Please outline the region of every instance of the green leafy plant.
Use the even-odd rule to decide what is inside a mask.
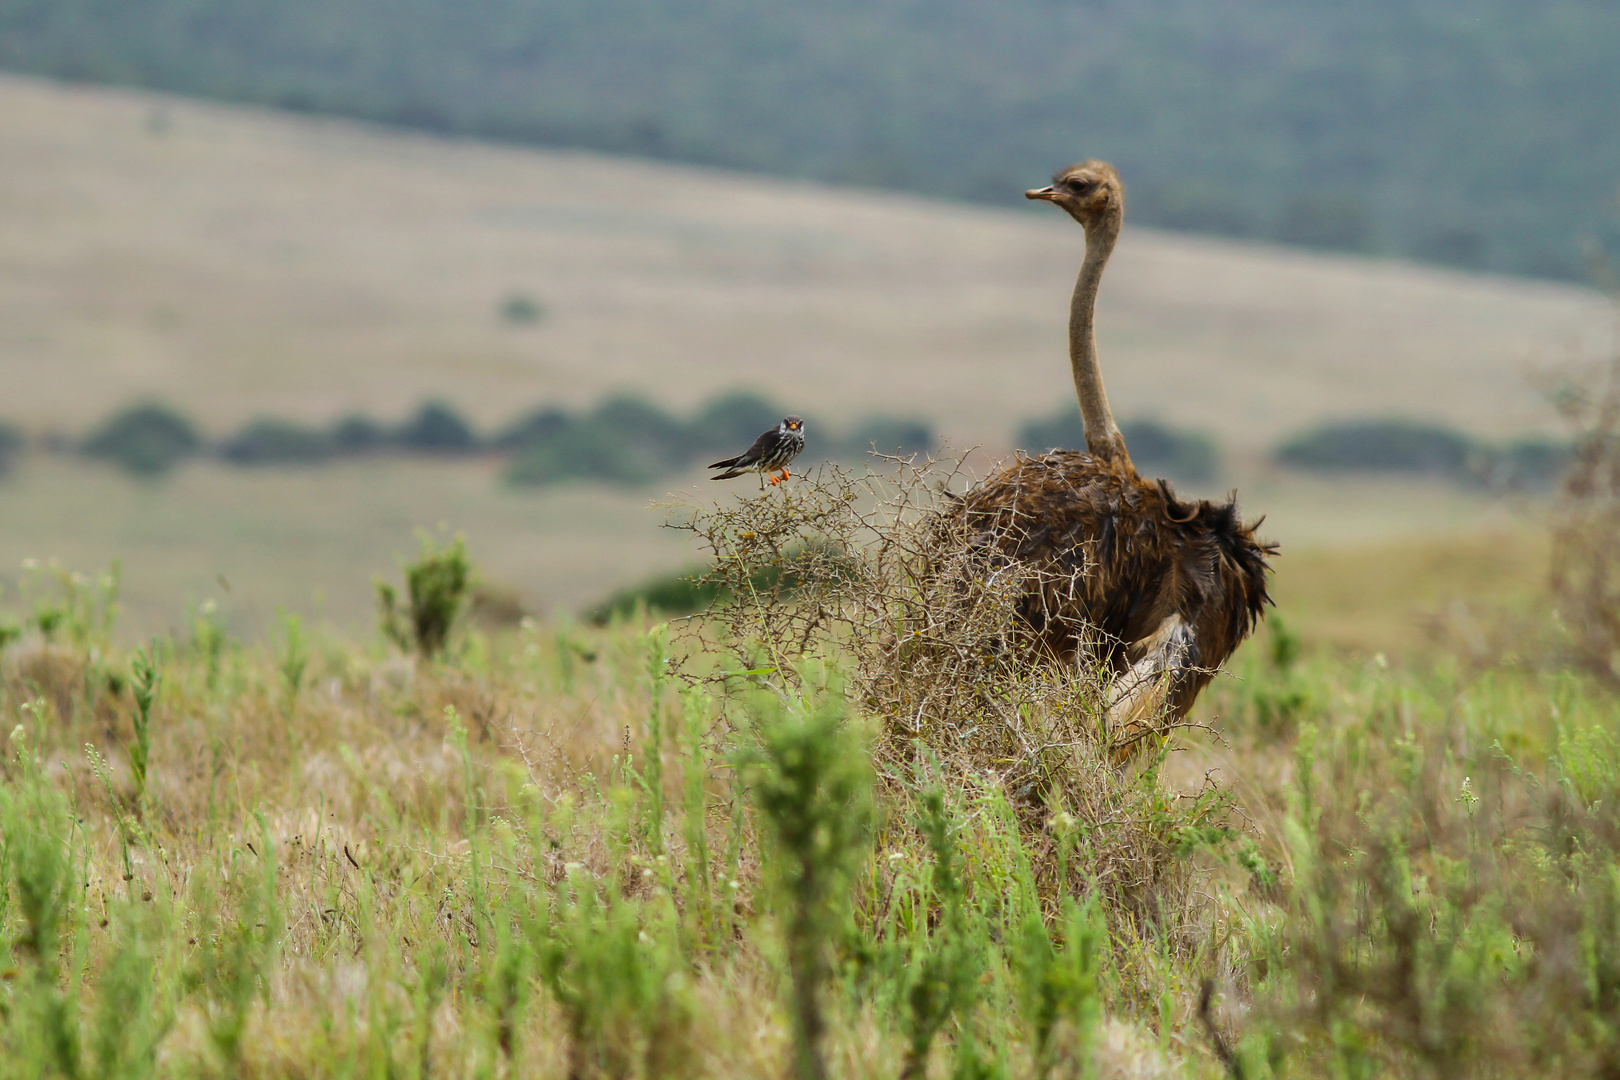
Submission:
[[[829,971],[827,943],[837,938],[846,914],[847,887],[865,845],[871,820],[870,773],[861,748],[849,728],[840,694],[825,690],[813,697],[763,707],[755,728],[755,742],[741,760],[753,799],[769,832],[774,870],[784,912],[785,948],[791,980],[791,1010],[794,1038],[794,1074],[801,1080],[822,1080],[827,1074],[821,1043],[826,1030],[822,998]]]
[[[61,637],[80,651],[104,650],[109,643],[118,612],[121,587],[121,566],[116,559],[105,573],[94,576],[71,570],[54,560],[42,566],[31,559],[24,562],[20,593],[33,598],[32,613],[27,621],[51,645]]]
[[[136,706],[133,715],[134,739],[127,748],[128,760],[135,786],[135,799],[136,813],[144,816],[151,743],[150,734],[151,713],[161,675],[154,644],[150,653],[138,650],[131,664],[131,687]]]
[[[0,612],[0,654],[12,644],[21,638],[24,631],[23,625],[13,617]],[[0,599],[4,598],[4,588],[0,585]]]
[[[1096,905],[1064,898],[1060,939],[1054,940],[1037,913],[1026,915],[1019,930],[1014,961],[1025,1020],[1032,1034],[1037,1076],[1045,1077],[1053,1070],[1060,1048],[1073,1049],[1080,1071],[1090,1071],[1089,1053],[1102,1010],[1098,971],[1109,936]],[[1067,1025],[1067,1038],[1057,1038],[1061,1025]]]
[[[192,899],[198,925],[196,957],[186,975],[187,988],[209,1004],[203,1015],[208,1039],[224,1075],[239,1075],[250,1011],[255,1001],[266,997],[281,932],[277,882],[276,848],[261,818],[256,845],[248,842],[246,851],[233,851],[225,878],[228,886],[199,885]]]
[[[940,907],[939,924],[919,961],[906,966],[912,977],[906,996],[905,1024],[907,1043],[901,1074],[902,1080],[919,1080],[926,1075],[929,1052],[937,1034],[954,1017],[972,1007],[977,979],[983,969],[982,942],[975,940],[966,920],[964,883],[958,870],[959,857],[943,790],[936,785],[925,790],[919,799],[921,814],[918,824],[933,858],[931,881],[933,897]]]
[[[445,649],[454,626],[465,605],[472,576],[472,568],[466,552],[464,538],[459,535],[442,548],[425,535],[421,538],[418,559],[405,567],[407,600],[402,604],[395,586],[379,579],[376,584],[381,625],[385,634],[402,649],[415,651],[423,657],[434,657]]]
[[[214,601],[210,599],[202,602],[193,614],[191,631],[193,651],[203,659],[205,667],[205,685],[211,693],[218,689],[223,657],[228,637]]]
[[[295,701],[302,689],[310,659],[310,647],[308,635],[300,618],[290,613],[281,612],[282,634],[282,650],[279,662],[279,668],[288,701]]]
[[[0,784],[0,924],[12,930],[11,955],[19,965],[6,976],[19,980],[0,1015],[14,1031],[21,1031],[21,1055],[69,1077],[78,1075],[82,1057],[72,989],[61,986],[62,950],[74,927],[74,903],[82,887],[77,870],[73,819],[65,798],[45,776],[20,726],[12,735],[7,782]]]

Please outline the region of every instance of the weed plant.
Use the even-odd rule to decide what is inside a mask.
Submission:
[[[440,654],[448,643],[451,631],[464,608],[468,595],[472,573],[463,538],[458,536],[442,548],[427,535],[421,536],[419,557],[405,567],[406,600],[402,603],[394,586],[380,579],[376,584],[382,630],[399,648],[430,658]]]

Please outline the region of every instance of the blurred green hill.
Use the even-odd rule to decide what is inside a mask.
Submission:
[[[1082,155],[1114,159],[1131,182],[1133,221],[1332,249],[1400,254],[1444,264],[1584,280],[1597,251],[1620,248],[1620,6],[1605,0],[1364,0],[1350,5],[1284,0],[1029,0],[811,0],[791,5],[732,0],[599,0],[591,4],[536,0],[0,0],[0,67],[72,79],[138,85],[301,110],[338,113],[448,133],[584,147],[998,203],[1065,160]]]

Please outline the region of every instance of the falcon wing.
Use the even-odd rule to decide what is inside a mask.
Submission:
[[[775,440],[778,432],[773,429],[760,435],[743,454],[711,464],[708,468],[734,468],[744,470],[758,463]]]

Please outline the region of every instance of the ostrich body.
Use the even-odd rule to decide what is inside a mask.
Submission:
[[[1060,171],[1051,186],[1026,193],[1028,198],[1055,202],[1084,227],[1087,247],[1071,301],[1070,356],[1088,450],[1054,450],[1034,458],[1020,454],[960,499],[953,510],[971,545],[998,559],[1014,560],[1036,569],[1039,581],[1019,603],[1019,614],[1036,636],[1041,654],[1065,660],[1105,665],[1115,677],[1109,720],[1110,741],[1121,756],[1155,730],[1185,716],[1213,673],[1256,626],[1267,603],[1267,558],[1276,548],[1255,539],[1255,524],[1243,524],[1235,502],[1181,501],[1165,480],[1147,480],[1137,473],[1108,405],[1096,354],[1093,319],[1100,278],[1123,223],[1124,189],[1112,165],[1091,160]]]

